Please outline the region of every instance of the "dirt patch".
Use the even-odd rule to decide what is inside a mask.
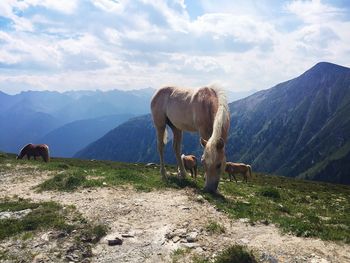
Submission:
[[[245,219],[235,220],[231,219],[225,214],[219,211],[200,196],[196,195],[191,189],[181,190],[169,190],[146,192],[138,192],[128,187],[85,189],[73,192],[49,192],[37,193],[32,189],[51,175],[34,169],[29,174],[23,170],[16,170],[0,173],[0,198],[13,195],[38,201],[55,201],[65,205],[75,205],[84,217],[94,222],[106,224],[109,228],[108,235],[92,248],[93,256],[90,262],[172,262],[174,259],[172,255],[175,250],[181,248],[187,251],[183,257],[179,258],[177,262],[188,262],[194,254],[210,256],[232,244],[243,244],[253,251],[257,258],[261,262],[350,262],[350,246],[341,243],[327,242],[318,239],[304,238],[281,234],[278,228],[273,225],[258,224],[252,227]],[[207,230],[209,222],[215,222],[224,227],[225,233],[212,233]],[[123,245],[109,246],[107,241],[117,237],[123,240]],[[42,256],[42,262],[55,262],[48,258]],[[57,241],[50,241],[52,245]],[[40,233],[41,237],[46,233]]]

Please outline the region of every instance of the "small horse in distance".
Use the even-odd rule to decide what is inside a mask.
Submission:
[[[184,165],[185,169],[185,170],[190,171],[192,177],[194,176],[195,180],[197,177],[197,158],[193,155],[186,155],[182,154],[181,157],[181,159]]]
[[[16,159],[22,159],[26,154],[29,161],[32,155],[36,161],[36,157],[41,156],[45,162],[48,162],[50,160],[49,151],[49,147],[45,144],[41,144],[35,145],[30,143],[30,144],[25,145],[21,150],[19,155],[18,155]]]
[[[243,163],[239,163],[227,162],[226,164],[225,171],[229,176],[231,182],[232,180],[232,176],[235,180],[237,184],[237,178],[236,180],[235,174],[242,174],[244,177],[245,182],[247,182],[248,178],[248,175],[251,179],[252,177],[252,170],[250,165],[247,165]]]
[[[204,150],[201,159],[205,172],[205,191],[215,193],[217,190],[221,174],[224,170],[226,161],[225,154],[225,146],[227,139],[230,122],[230,116],[226,98],[224,92],[215,86],[210,86],[196,89],[173,87],[168,86],[159,89],[154,95],[151,101],[151,110],[154,124],[157,134],[157,146],[160,159],[160,172],[163,178],[166,179],[166,172],[164,162],[164,149],[167,139],[166,125],[170,127],[173,133],[173,147],[179,170],[179,176],[184,177],[186,173],[184,166],[181,160],[181,144],[183,131],[198,132],[200,136],[200,142]]]

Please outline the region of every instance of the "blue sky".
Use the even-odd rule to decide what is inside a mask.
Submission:
[[[25,90],[54,90],[59,91],[87,89],[135,89],[149,87],[157,88],[164,85],[200,86],[216,82],[230,91],[241,91],[266,89],[281,82],[297,76],[320,61],[326,61],[350,67],[350,2],[346,0],[298,0],[292,1],[270,0],[200,0],[196,1],[172,0],[164,1],[154,0],[0,0],[0,90],[12,94]]]

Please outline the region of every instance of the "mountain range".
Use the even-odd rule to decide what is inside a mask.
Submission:
[[[98,90],[92,91],[87,90],[75,91],[68,91],[63,93],[48,91],[28,91],[13,95],[9,95],[0,91],[0,151],[13,152],[18,152],[23,145],[30,142],[35,143],[47,143],[50,147],[52,156],[61,157],[70,157],[76,152],[105,134],[110,130],[125,120],[126,116],[130,117],[144,114],[150,112],[149,102],[155,90],[151,88],[127,91],[118,90],[102,91]],[[228,91],[230,101],[236,100],[254,92],[254,90],[244,92],[240,92]]]
[[[49,143],[53,142],[57,145],[61,144],[61,150],[58,151],[59,156],[66,156],[78,150],[77,146],[82,147],[103,135],[122,121],[126,121],[125,116],[134,116],[150,112],[149,105],[150,99],[154,92],[152,88],[127,91],[116,90],[106,91],[71,91],[62,93],[47,91],[29,91],[14,95],[10,95],[0,92],[0,150],[3,151],[16,153],[24,144],[30,143]],[[62,152],[63,145],[69,147],[68,151]],[[79,133],[79,128],[82,136],[74,136],[73,135]],[[68,144],[72,141],[76,141],[76,145]],[[57,148],[53,152],[55,155]],[[73,137],[69,138],[71,134]]]
[[[320,62],[298,77],[279,84],[269,89],[260,91],[246,98],[230,103],[231,127],[226,149],[227,159],[231,161],[249,163],[257,171],[293,177],[319,180],[337,183],[350,184],[350,69],[345,67],[325,62]],[[120,125],[95,142],[78,152],[75,156],[80,158],[103,159],[133,162],[158,162],[154,129],[150,114],[132,119]],[[199,145],[198,135],[185,133],[183,143],[183,153],[191,153],[200,156],[202,151]],[[171,137],[164,154],[167,162],[175,162],[171,146]]]

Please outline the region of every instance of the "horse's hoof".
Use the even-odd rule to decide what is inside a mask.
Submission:
[[[186,178],[186,173],[183,173],[179,172],[178,175],[179,178],[184,179]]]

